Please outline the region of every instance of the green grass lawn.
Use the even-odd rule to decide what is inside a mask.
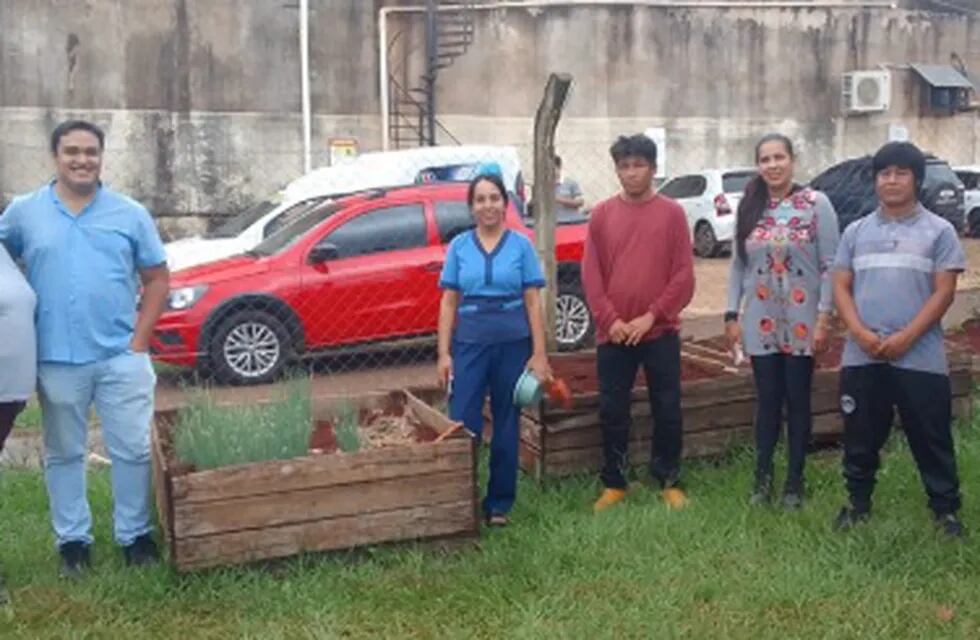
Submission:
[[[0,629],[3,638],[587,638],[980,638],[980,510],[975,489],[980,481],[980,426],[959,430],[958,447],[966,505],[963,516],[974,535],[963,544],[944,540],[932,530],[923,493],[906,447],[897,440],[885,460],[872,523],[848,534],[832,533],[829,525],[843,499],[837,454],[812,456],[808,475],[811,498],[802,512],[788,513],[746,506],[752,457],[745,451],[721,465],[691,464],[685,472],[693,503],[683,512],[667,512],[651,490],[638,486],[623,506],[594,518],[589,508],[598,491],[595,479],[580,477],[542,488],[523,478],[511,528],[487,532],[479,547],[447,555],[414,547],[376,549],[356,554],[297,558],[270,569],[230,569],[180,577],[164,566],[140,572],[127,571],[111,542],[109,473],[96,471],[89,475],[97,538],[94,572],[78,584],[58,581],[41,477],[37,472],[6,472],[0,478],[0,562],[15,603],[14,622]]]
[[[41,416],[40,407],[36,398],[32,398],[28,403],[24,410],[18,415],[15,421],[15,429],[36,430],[41,430]]]

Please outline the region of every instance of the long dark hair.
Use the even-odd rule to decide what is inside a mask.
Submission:
[[[735,248],[738,256],[743,262],[747,262],[746,240],[758,224],[768,206],[770,197],[767,185],[760,174],[749,181],[746,185],[743,196],[737,208],[736,231],[736,244]],[[777,133],[770,133],[762,137],[755,146],[755,162],[758,164],[760,150],[763,145],[769,142],[777,141],[782,143],[791,158],[795,157],[792,141],[787,136]],[[797,191],[800,187],[794,183],[792,191]]]

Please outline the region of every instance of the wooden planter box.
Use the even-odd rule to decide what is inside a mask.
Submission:
[[[412,444],[345,453],[321,454],[182,474],[172,455],[171,432],[179,409],[157,413],[152,436],[152,458],[157,506],[171,560],[179,571],[277,558],[301,553],[346,549],[395,541],[472,538],[479,535],[475,444],[463,429],[441,442]],[[341,402],[368,409],[383,409],[396,415],[409,410],[424,425],[441,434],[453,425],[449,420],[410,393],[400,391],[339,398],[314,398],[313,419],[324,417]]]
[[[752,443],[756,398],[751,372],[744,369],[735,370],[720,357],[713,360],[704,350],[685,345],[682,355],[684,365],[714,372],[714,376],[682,382],[682,407],[684,422],[684,457],[689,458],[719,456],[738,446]],[[574,407],[568,411],[544,405],[523,412],[521,426],[521,468],[538,479],[599,471],[603,458],[597,392],[576,393]],[[834,369],[819,369],[814,373],[812,399],[813,440],[819,442],[836,442],[844,431],[839,409],[838,371]],[[649,462],[651,446],[650,411],[646,389],[638,384],[632,394],[632,426],[629,453],[631,465],[643,465]],[[949,354],[954,401],[954,416],[969,416],[972,384],[970,354],[954,348]],[[553,355],[551,362],[556,375],[566,377],[566,372],[581,372],[586,364],[595,369],[595,351]]]

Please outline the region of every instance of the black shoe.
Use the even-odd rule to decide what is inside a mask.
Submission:
[[[769,504],[771,502],[772,490],[772,479],[767,477],[756,480],[753,490],[749,498],[749,504],[753,506],[760,506]]]
[[[948,513],[946,514],[936,514],[935,519],[935,524],[938,529],[949,538],[958,539],[964,538],[966,534],[964,526],[955,513]]]
[[[160,555],[156,544],[150,534],[144,534],[136,538],[130,545],[123,547],[123,552],[126,565],[136,567],[150,565],[159,561]]]
[[[870,519],[870,511],[866,510],[859,510],[851,506],[844,506],[841,510],[833,522],[833,528],[837,531],[847,531],[857,525],[865,522]]]
[[[90,546],[84,542],[78,541],[70,541],[59,546],[60,561],[59,570],[59,576],[63,578],[80,578],[91,565]]]

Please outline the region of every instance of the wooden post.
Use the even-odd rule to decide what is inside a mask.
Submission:
[[[534,206],[534,226],[536,249],[543,268],[546,284],[543,301],[546,341],[548,352],[557,351],[556,332],[556,304],[558,287],[555,248],[556,213],[555,192],[554,142],[555,134],[572,81],[571,74],[551,73],[536,114],[534,129],[534,181],[532,199]]]

